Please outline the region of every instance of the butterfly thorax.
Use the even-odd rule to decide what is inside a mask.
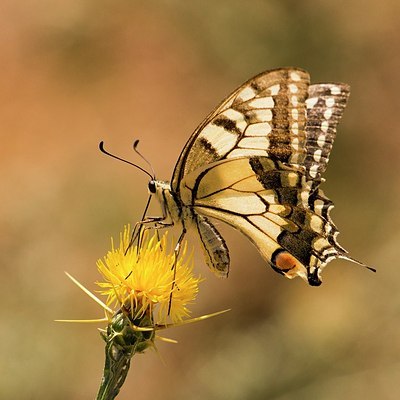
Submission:
[[[212,223],[205,217],[196,212],[190,201],[186,198],[181,197],[182,193],[178,194],[173,190],[170,183],[166,181],[161,181],[153,180],[149,182],[149,190],[158,200],[162,208],[164,220],[170,220],[173,224],[182,228],[182,233],[186,232],[186,228],[195,228],[201,240],[200,242],[205,256],[206,262],[216,275],[220,277],[227,277],[229,270],[229,252],[224,240]],[[191,198],[190,192],[185,194]]]
[[[149,189],[150,193],[154,195],[160,203],[162,210],[163,215],[171,220],[173,224],[185,228],[193,222],[194,217],[194,213],[191,208],[183,204],[179,197],[172,191],[170,182],[157,180],[153,180],[149,182]]]

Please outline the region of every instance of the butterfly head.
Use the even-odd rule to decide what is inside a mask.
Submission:
[[[164,191],[171,191],[171,187],[169,182],[165,181],[160,181],[155,179],[151,179],[148,184],[148,188],[149,194],[154,195],[156,195],[156,197]]]
[[[163,192],[170,192],[170,186],[168,182],[160,181],[159,181],[155,179],[151,179],[148,184],[148,191],[151,196],[155,196],[161,203],[161,205],[164,201],[163,200]]]
[[[171,186],[169,182],[165,181],[157,180],[153,178],[149,181],[148,186],[148,191],[150,196],[154,196],[158,200],[165,212],[171,216],[176,214],[172,211],[176,209],[176,204],[173,198],[171,191]]]

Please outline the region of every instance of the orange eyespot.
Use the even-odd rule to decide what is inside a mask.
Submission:
[[[274,261],[275,261],[275,266],[280,270],[281,270],[285,272],[289,271],[297,266],[298,262],[291,254],[285,251],[283,251],[278,254],[277,255]]]

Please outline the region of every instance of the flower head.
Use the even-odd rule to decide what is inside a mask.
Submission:
[[[152,236],[146,231],[141,237],[137,246],[130,246],[131,236],[129,225],[120,236],[119,246],[115,247],[112,239],[112,247],[103,260],[98,260],[97,266],[105,281],[96,282],[101,289],[100,293],[107,296],[106,304],[67,273],[70,279],[105,310],[106,318],[80,321],[74,320],[58,320],[66,322],[107,322],[107,329],[101,331],[101,335],[106,343],[104,372],[97,397],[98,400],[113,399],[118,395],[129,370],[131,359],[134,354],[143,352],[150,347],[154,347],[155,337],[172,342],[176,342],[156,335],[156,331],[172,326],[176,326],[203,320],[220,314],[229,310],[217,312],[192,319],[184,319],[190,315],[187,305],[194,301],[198,292],[198,285],[201,279],[193,275],[193,257],[187,255],[187,246],[184,242],[178,258],[166,233],[159,240],[157,231]],[[173,324],[166,323],[169,317]]]
[[[181,321],[190,315],[187,305],[194,301],[198,292],[198,284],[201,279],[193,275],[193,257],[187,255],[187,247],[186,243],[182,246],[180,255],[177,259],[171,243],[166,232],[159,241],[157,234],[144,233],[140,246],[129,246],[131,235],[130,228],[128,225],[120,236],[119,246],[115,246],[112,239],[112,247],[103,260],[98,260],[97,265],[100,272],[104,278],[104,282],[98,282],[102,294],[107,296],[107,305],[111,307],[116,306],[128,306],[134,319],[140,318],[146,313],[155,314],[157,324],[165,324],[169,316],[173,323]]]

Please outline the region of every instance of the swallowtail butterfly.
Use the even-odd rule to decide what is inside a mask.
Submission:
[[[311,84],[308,72],[298,68],[281,68],[261,73],[243,84],[230,95],[207,117],[189,138],[178,160],[170,183],[153,179],[149,182],[148,189],[160,202],[164,217],[150,220],[158,227],[174,224],[182,227],[180,243],[189,227],[194,228],[200,240],[208,266],[220,277],[228,276],[230,260],[226,243],[209,218],[214,218],[230,225],[244,234],[256,247],[264,259],[274,270],[290,279],[299,276],[313,286],[321,285],[321,273],[326,264],[338,257],[366,266],[347,255],[347,251],[337,243],[338,232],[329,215],[333,205],[320,188],[336,133],[336,128],[345,108],[349,94],[349,86],[341,83]]]

